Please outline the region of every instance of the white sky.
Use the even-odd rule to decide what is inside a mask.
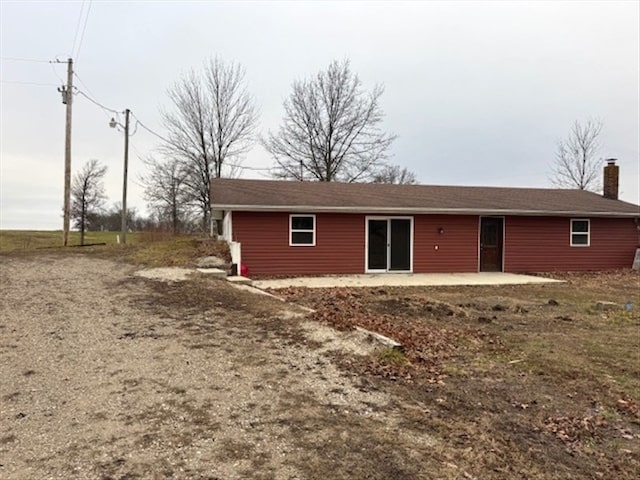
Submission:
[[[104,105],[120,112],[129,107],[142,122],[162,135],[159,107],[168,105],[166,90],[182,73],[216,54],[224,60],[240,62],[247,70],[248,87],[261,111],[259,131],[277,130],[283,116],[282,104],[294,80],[305,78],[328,66],[331,60],[348,58],[366,88],[380,82],[386,89],[382,99],[385,130],[399,135],[392,147],[393,162],[415,171],[421,184],[522,186],[546,187],[557,141],[566,136],[574,120],[600,119],[604,122],[601,156],[618,158],[621,169],[621,199],[640,204],[639,181],[639,1],[565,2],[123,2],[93,1],[75,70],[82,82],[75,85]],[[1,72],[0,228],[62,229],[65,109],[56,88],[66,76],[65,65],[17,61],[9,59],[66,60],[72,50],[82,2],[15,2],[0,0]],[[76,172],[89,159],[96,158],[109,167],[105,183],[110,203],[121,200],[124,135],[108,127],[110,115],[77,94],[74,101],[72,171]],[[142,171],[140,157],[154,152],[159,140],[141,128],[131,139],[128,204],[144,212],[143,190],[136,182]],[[273,162],[258,144],[245,158],[245,166],[270,167]],[[246,177],[260,178],[261,173],[247,171]],[[45,83],[49,86],[24,85],[13,82]]]

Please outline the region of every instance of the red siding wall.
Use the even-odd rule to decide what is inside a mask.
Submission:
[[[479,221],[478,216],[414,215],[414,273],[468,272],[476,272],[478,268],[478,231]],[[438,233],[441,227],[445,233]]]
[[[505,222],[505,271],[517,272],[568,271],[601,270],[631,267],[639,238],[634,219],[621,219],[590,218],[590,247],[570,247],[570,219],[555,217],[506,217]]]
[[[277,212],[240,212],[234,211],[232,217],[233,239],[241,243],[242,262],[249,268],[251,275],[291,274],[289,275],[364,273],[365,230],[364,215],[323,213],[316,214],[316,247],[300,246],[289,247],[289,214]]]
[[[232,212],[233,239],[241,243],[242,260],[248,267],[252,275],[267,275],[282,274],[293,275],[365,273],[365,214],[316,213],[316,247],[289,246],[289,214],[276,212]],[[519,272],[599,270],[630,267],[639,241],[639,234],[632,219],[591,218],[591,245],[587,247],[569,247],[570,219],[554,217],[505,217],[504,272]],[[414,215],[413,271],[417,273],[442,272],[478,272],[478,216],[432,215]],[[445,233],[438,233],[441,227]]]

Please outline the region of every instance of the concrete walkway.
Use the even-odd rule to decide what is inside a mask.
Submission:
[[[291,287],[323,288],[338,287],[367,287],[390,286],[456,286],[487,285],[508,285],[554,283],[561,281],[548,278],[526,275],[496,272],[489,273],[451,273],[429,274],[412,274],[400,273],[351,275],[312,277],[302,277],[268,280],[258,280],[253,282],[253,286],[262,289],[279,289]]]

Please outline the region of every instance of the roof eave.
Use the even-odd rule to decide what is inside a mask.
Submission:
[[[373,207],[351,206],[283,205],[249,205],[227,204],[212,204],[212,210],[235,211],[282,212],[354,213],[385,214],[436,214],[459,215],[497,215],[534,216],[611,217],[635,218],[640,217],[640,212],[614,212],[569,210],[563,211],[507,209],[477,209],[398,207]]]

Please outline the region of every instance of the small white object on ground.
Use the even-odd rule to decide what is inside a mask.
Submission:
[[[226,271],[216,268],[197,268],[196,270],[201,273],[207,274],[215,277],[226,278],[227,274]]]
[[[134,275],[150,279],[168,282],[183,281],[187,280],[189,275],[193,273],[194,270],[185,268],[175,267],[163,267],[159,268],[153,268],[141,270],[134,273]]]

